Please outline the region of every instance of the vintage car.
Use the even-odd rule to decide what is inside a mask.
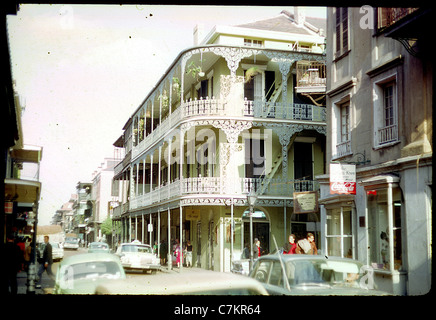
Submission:
[[[110,253],[110,249],[108,244],[104,242],[93,242],[89,244],[88,249],[88,253],[103,252]]]
[[[122,280],[102,284],[97,287],[95,293],[100,294],[145,295],[267,295],[268,293],[258,281],[245,276],[229,273],[198,269],[194,270],[190,269],[190,271],[179,273],[160,273],[149,278],[144,282],[138,282],[136,278],[129,278]]]
[[[369,277],[370,273],[361,262],[347,258],[329,257],[314,255],[301,255],[297,254],[291,255],[277,253],[260,257],[254,265],[249,276],[257,280],[262,283],[269,294],[276,295],[387,295],[387,293],[375,290],[375,286]]]
[[[79,247],[79,239],[77,238],[66,238],[63,245],[64,249],[70,249],[77,250]]]
[[[125,270],[136,270],[145,272],[149,271],[154,274],[156,271],[161,269],[160,263],[160,259],[156,257],[150,245],[144,244],[138,241],[134,241],[130,243],[123,243],[117,248],[116,254],[120,259],[121,263]]]
[[[93,294],[97,286],[108,281],[113,281],[119,279],[125,279],[126,277],[124,270],[119,260],[115,255],[108,253],[87,253],[71,256],[66,258],[59,264],[56,275],[56,280],[53,294]]]

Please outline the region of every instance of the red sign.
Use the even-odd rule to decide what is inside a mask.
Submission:
[[[333,194],[351,194],[355,195],[356,193],[356,182],[331,182],[330,185],[330,193]]]
[[[356,195],[356,170],[355,165],[334,163],[330,163],[330,194],[349,194]]]

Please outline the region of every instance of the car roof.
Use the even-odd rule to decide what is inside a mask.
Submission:
[[[131,242],[129,243],[121,243],[120,246],[131,245],[143,246],[152,247],[148,244],[136,243]]]
[[[104,294],[152,294],[162,295],[200,293],[211,292],[211,295],[215,291],[234,289],[234,290],[243,289],[251,290],[260,294],[268,294],[263,287],[257,280],[244,276],[223,272],[218,272],[207,270],[199,270],[194,272],[171,274],[159,274],[148,277],[146,280],[139,282],[134,278],[127,278],[126,280],[109,282],[103,284],[97,288],[97,293]]]
[[[102,245],[100,244],[108,245],[106,242],[91,242],[90,245],[95,244]]]
[[[120,261],[118,257],[112,254],[108,253],[103,253],[97,252],[99,253],[87,253],[75,255],[64,258],[62,262],[61,261],[61,265],[68,265],[73,264],[84,263],[94,261],[113,261],[119,263]]]

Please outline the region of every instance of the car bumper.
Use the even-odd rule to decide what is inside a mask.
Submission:
[[[140,265],[128,263],[122,263],[123,268],[127,269],[136,270],[160,270],[161,268],[161,266],[159,265]]]

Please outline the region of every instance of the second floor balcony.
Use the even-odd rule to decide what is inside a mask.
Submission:
[[[247,178],[225,179],[221,177],[191,177],[187,178],[178,179],[167,184],[155,187],[152,191],[135,194],[130,201],[130,210],[135,210],[139,208],[156,204],[163,201],[174,199],[174,200],[195,195],[199,197],[214,197],[218,196],[223,197],[244,197],[253,190],[258,194],[259,199],[277,198],[292,199],[293,192],[314,191],[319,190],[319,185],[317,181],[313,180],[305,180],[283,179],[277,178],[273,179],[259,178]]]

